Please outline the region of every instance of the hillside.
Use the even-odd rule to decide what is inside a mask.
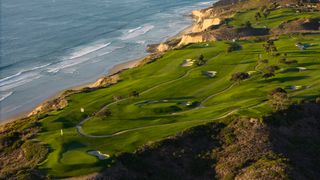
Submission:
[[[228,119],[231,123],[216,122],[195,127],[185,131],[176,136],[154,144],[141,148],[133,154],[125,153],[118,157],[119,161],[111,168],[102,173],[89,177],[93,179],[182,179],[224,179],[316,179],[320,176],[319,172],[320,166],[319,151],[320,106],[310,103],[293,106],[289,109],[280,113],[276,113],[262,119],[264,120],[251,118]]]
[[[200,31],[183,35],[162,44],[161,51],[146,57],[138,66],[98,80],[94,87],[88,87],[81,90],[68,90],[55,100],[45,103],[27,117],[0,126],[0,179],[43,179],[77,177],[97,179],[101,178],[122,179],[162,179],[175,178],[194,179],[200,177],[204,179],[288,179],[317,179],[319,175],[319,159],[316,155],[318,151],[319,138],[320,56],[319,3],[288,1],[260,1],[249,0],[240,2],[222,1],[206,9],[194,12],[195,24],[191,29]],[[213,26],[202,23],[215,22]]]

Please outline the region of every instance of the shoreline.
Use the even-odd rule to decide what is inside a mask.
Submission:
[[[37,104],[30,110],[25,111],[18,113],[15,115],[9,118],[4,119],[0,121],[0,125],[4,125],[4,124],[12,122],[23,118],[27,118],[30,113],[36,108],[40,106],[46,102],[53,100],[59,97],[67,90],[80,90],[84,88],[92,86],[96,81],[106,76],[110,76],[121,72],[125,70],[133,68],[139,65],[140,63],[146,56],[141,58],[140,58],[117,64],[111,67],[111,69],[109,69],[106,75],[103,75],[99,77],[94,81],[89,82],[63,89],[50,96],[41,102]]]
[[[59,91],[37,104],[32,108],[23,112],[20,112],[15,115],[11,116],[13,117],[6,118],[0,121],[0,125],[3,125],[20,119],[27,118],[30,113],[38,107],[47,102],[55,99],[59,97],[67,90],[79,90],[91,86],[100,79],[104,77],[107,77],[124,71],[139,66],[142,61],[146,58],[152,54],[158,54],[158,52],[156,53],[149,53],[146,55],[140,58],[129,60],[126,62],[120,63],[115,65],[110,68],[106,74],[99,77],[94,81],[70,87],[71,88],[66,88]],[[160,44],[170,40],[176,39],[182,37],[182,36],[191,32],[193,27],[195,23],[191,12],[191,14],[187,16],[187,18],[191,18],[193,20],[192,24],[191,24],[183,29],[175,35],[172,36],[168,38],[164,41],[158,43]]]

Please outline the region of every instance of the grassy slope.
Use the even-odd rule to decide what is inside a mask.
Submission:
[[[253,27],[257,27],[262,28],[262,27],[273,28],[279,26],[281,23],[301,18],[319,18],[320,16],[318,12],[295,12],[297,11],[291,8],[280,8],[282,9],[277,9],[273,11],[269,14],[267,18],[263,17],[262,17],[257,21],[255,18],[255,13],[260,12],[262,16],[263,16],[259,9],[254,9],[250,11],[240,12],[236,13],[234,17],[232,19],[229,24],[233,26],[240,26],[248,21],[250,21],[251,22]]]
[[[320,46],[316,45],[302,51],[295,47],[296,42],[311,43],[320,42],[320,35],[309,35],[302,37],[291,37],[283,36],[275,43],[281,53],[288,53],[288,59],[296,59],[300,63],[296,65],[280,65],[277,58],[267,55],[262,48],[262,43],[241,40],[242,50],[226,54],[227,45],[223,42],[213,42],[206,46],[202,44],[191,45],[183,49],[168,52],[160,59],[155,62],[145,66],[129,70],[121,74],[123,81],[111,87],[88,93],[79,93],[69,97],[69,106],[58,112],[53,112],[47,117],[41,121],[43,129],[37,138],[48,144],[52,148],[47,160],[40,165],[40,169],[47,170],[50,175],[59,176],[76,176],[100,170],[108,164],[110,160],[100,161],[86,153],[89,150],[98,150],[113,155],[123,152],[130,152],[146,143],[160,140],[190,127],[209,122],[230,112],[237,110],[238,114],[258,116],[267,115],[271,110],[264,101],[267,97],[267,92],[276,87],[284,87],[295,85],[312,86],[307,89],[294,91],[288,90],[294,101],[311,99],[320,94],[320,76],[319,72],[320,64],[319,58],[320,52]],[[270,61],[269,65],[278,65],[282,68],[295,67],[305,67],[309,70],[302,72],[289,72],[285,73],[277,72],[276,76],[265,81],[260,75],[254,76],[250,79],[230,88],[232,84],[229,80],[232,73],[254,71],[260,54]],[[151,126],[152,127],[133,131],[109,138],[91,138],[83,137],[77,134],[75,127],[80,121],[113,101],[113,95],[127,97],[132,90],[142,92],[154,86],[158,87],[137,97],[109,106],[113,116],[102,118],[92,118],[83,125],[83,132],[94,135],[105,135],[128,129]],[[202,53],[209,62],[204,66],[184,68],[180,66],[184,59],[197,58]],[[179,104],[179,102],[203,102],[203,108],[188,111],[186,106]],[[218,75],[214,78],[208,78],[202,75],[202,71],[208,70],[218,71]],[[173,115],[170,111],[173,104],[187,111]],[[60,135],[60,128],[65,132],[62,138]],[[80,113],[80,108],[85,108],[85,113]],[[168,83],[164,83],[179,78],[181,79]],[[151,100],[156,101],[152,103],[144,103]]]

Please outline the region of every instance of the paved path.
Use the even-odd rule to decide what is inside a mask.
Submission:
[[[147,126],[135,128],[124,130],[112,134],[104,135],[93,135],[87,134],[84,132],[83,132],[81,127],[77,128],[77,131],[80,135],[91,138],[109,138],[123,134],[134,131],[146,129],[160,127],[166,127],[164,126],[179,124],[191,122],[202,122],[219,120],[223,119],[233,114],[239,110],[244,108],[246,109],[256,107],[260,105],[265,103],[267,101],[263,101],[256,104],[249,106],[241,108],[237,108],[219,117],[210,119],[195,120],[179,122],[166,124],[157,125]]]
[[[160,127],[177,124],[196,121],[199,122],[211,121],[218,120],[225,118],[241,109],[246,108],[246,109],[256,107],[262,104],[266,103],[266,100],[262,101],[257,104],[246,107],[241,108],[237,108],[217,118],[210,119],[196,120],[179,122],[166,124],[147,126],[129,129],[120,131],[112,134],[104,135],[92,135],[88,134],[83,131],[81,126],[92,117],[88,117],[80,122],[76,127],[78,133],[83,136],[91,138],[109,138],[133,131],[147,129],[151,128]],[[175,115],[184,113],[202,108],[204,108],[203,104],[212,98],[225,92],[229,90],[237,84],[233,83],[222,91],[216,93],[209,96],[202,101],[200,106],[196,108],[186,111],[184,111],[180,113],[174,113],[171,115]],[[199,68],[194,68],[189,70],[185,73],[185,74],[178,78],[170,81],[164,82],[158,85],[148,89],[140,93],[140,95],[146,94],[147,93],[161,86],[175,82],[180,80],[186,77],[190,74],[190,72]],[[132,97],[128,97],[121,100],[110,103],[105,106],[99,111],[97,112],[100,112],[104,110],[114,104],[130,99]],[[310,87],[314,86],[314,84],[310,86]],[[218,54],[216,57],[219,56]],[[256,65],[255,70],[257,67]],[[294,94],[298,92],[293,93]]]

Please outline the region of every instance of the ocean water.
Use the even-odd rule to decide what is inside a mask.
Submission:
[[[192,23],[190,16],[191,10],[207,7],[214,1],[204,0],[91,0],[29,0],[25,1],[17,0],[5,0],[0,3],[1,8],[0,35],[0,120],[8,119],[20,113],[29,111],[44,100],[62,90],[67,88],[96,80],[100,76],[107,73],[110,68],[117,64],[145,56],[146,45],[154,43],[159,43],[176,34]]]

